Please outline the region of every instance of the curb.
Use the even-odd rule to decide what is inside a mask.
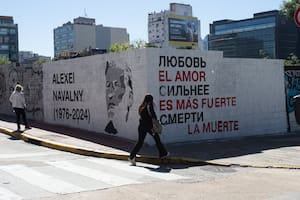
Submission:
[[[16,133],[9,129],[0,127],[0,132],[24,141],[29,143],[54,149],[77,154],[81,155],[97,157],[110,159],[123,160],[128,160],[129,154],[120,154],[104,152],[76,146],[72,145],[69,145],[49,140],[42,139],[38,137],[25,133],[26,132],[20,133]],[[146,156],[137,156],[135,161],[140,162],[154,164],[202,164],[218,165],[218,164],[210,163],[206,161],[188,158],[174,157],[169,157],[161,159],[154,156]],[[222,166],[230,166],[225,164],[220,164]]]
[[[69,145],[39,138],[26,133],[17,133],[7,128],[0,127],[0,132],[13,137],[24,141],[29,143],[54,149],[72,153],[86,156],[90,156],[102,158],[121,160],[127,160],[129,155],[130,154],[120,154],[104,152],[99,151],[82,147],[78,147],[73,145]],[[264,168],[283,169],[300,169],[300,166],[275,165],[249,165],[243,164],[225,163],[213,161],[209,161],[197,159],[182,157],[169,157],[161,159],[153,156],[146,156],[137,156],[135,161],[140,162],[154,164],[175,164],[198,165],[210,165],[226,167],[236,166],[239,167]]]

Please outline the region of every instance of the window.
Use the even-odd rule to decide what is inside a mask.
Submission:
[[[16,54],[12,54],[11,56],[11,60],[17,60],[17,58]]]
[[[14,46],[10,46],[10,50],[12,51],[16,51],[16,47]]]
[[[10,37],[6,36],[4,38],[4,43],[9,43],[9,38]]]
[[[275,17],[268,17],[266,18],[255,19],[244,21],[240,21],[229,23],[218,25],[215,26],[215,34],[223,34],[241,32],[246,31],[250,31],[260,29],[264,29],[272,27],[275,27]]]
[[[9,46],[7,45],[0,45],[0,50],[8,50],[9,48]]]
[[[10,31],[10,34],[16,34],[16,29],[10,29],[9,33]]]
[[[0,28],[0,34],[8,34],[8,29],[6,28]]]

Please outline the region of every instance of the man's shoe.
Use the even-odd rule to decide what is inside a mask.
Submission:
[[[27,130],[31,129],[31,127],[25,127],[26,131]]]
[[[132,166],[136,166],[136,162],[134,157],[132,160],[129,156],[128,160],[131,164]]]

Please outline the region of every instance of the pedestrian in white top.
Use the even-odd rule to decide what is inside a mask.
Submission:
[[[23,120],[25,125],[25,129],[30,129],[30,128],[27,121],[25,111],[26,106],[25,99],[23,93],[23,87],[19,84],[18,83],[15,87],[15,89],[12,93],[9,99],[9,100],[12,104],[13,109],[16,115],[17,127],[18,128],[17,131],[19,132],[21,127],[20,126],[20,116],[22,115]]]

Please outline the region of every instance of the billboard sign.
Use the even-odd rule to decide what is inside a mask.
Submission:
[[[198,47],[199,23],[198,19],[194,17],[184,16],[173,15],[169,15],[168,18],[169,38],[169,46],[188,47]]]

